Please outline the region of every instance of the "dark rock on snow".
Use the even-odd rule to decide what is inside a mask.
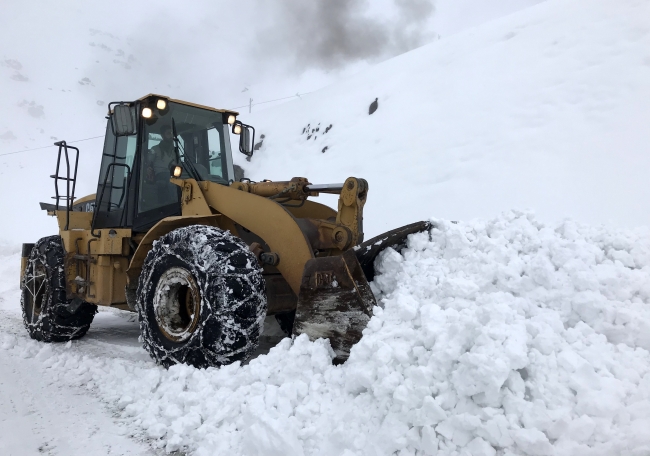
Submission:
[[[371,115],[377,110],[378,106],[378,98],[376,98],[375,101],[372,102],[369,107],[369,115]]]

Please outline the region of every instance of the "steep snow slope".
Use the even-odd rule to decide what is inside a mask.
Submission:
[[[364,212],[368,235],[433,215],[455,220],[491,216],[509,208],[531,208],[546,221],[569,217],[589,223],[611,222],[623,226],[650,225],[650,187],[647,182],[650,136],[650,22],[650,3],[644,0],[549,1],[483,26],[444,39],[388,61],[358,75],[287,104],[243,117],[265,135],[263,145],[249,164],[239,158],[253,179],[283,179],[304,175],[315,183],[339,182],[351,175],[367,178],[371,186]],[[380,109],[369,117],[368,106],[378,96]]]

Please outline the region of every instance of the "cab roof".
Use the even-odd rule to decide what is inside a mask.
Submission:
[[[144,96],[136,101],[144,101],[148,99],[153,97],[160,98],[167,100],[167,101],[208,110],[223,113],[233,114],[238,117],[239,113],[235,111],[226,109],[219,109],[208,106],[198,104],[181,100],[175,99],[162,95],[150,93]]]

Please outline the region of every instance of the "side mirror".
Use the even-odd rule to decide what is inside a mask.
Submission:
[[[239,147],[239,151],[250,159],[253,154],[254,143],[255,137],[255,130],[252,126],[244,124],[237,120],[233,126],[233,133],[240,135]]]
[[[244,128],[240,136],[240,150],[244,155],[251,156],[253,152],[253,148],[251,142],[251,134],[249,128]]]
[[[111,120],[113,131],[116,136],[129,136],[137,133],[137,120],[135,106],[130,106],[124,103],[116,103],[112,109]]]

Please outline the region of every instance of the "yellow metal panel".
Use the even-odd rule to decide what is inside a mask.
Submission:
[[[336,218],[337,212],[330,207],[307,199],[302,206],[293,208],[288,206],[287,209],[295,218],[309,218],[326,220],[330,218]]]
[[[74,230],[61,231],[59,233],[62,239],[66,253],[76,252],[76,241],[79,240],[80,251],[77,253],[87,253],[85,246],[87,242],[89,235],[89,231],[80,229],[72,229]]]
[[[277,267],[289,284],[296,295],[299,294],[303,271],[306,262],[314,257],[310,244],[293,217],[284,207],[269,199],[222,185],[210,182],[204,182],[205,187],[204,196],[208,204],[217,211],[259,236],[265,241],[272,251],[278,253],[280,261]]]
[[[192,179],[185,180],[172,178],[171,182],[181,187],[182,191],[182,216],[207,216],[213,214],[205,199],[200,185],[206,188],[207,181],[200,184]]]
[[[28,258],[26,257],[21,257],[21,261],[20,280],[20,286],[22,290],[22,285],[28,261]]]
[[[69,223],[68,230],[78,229],[89,230],[91,224],[93,213],[91,212],[70,211]],[[67,211],[63,210],[58,210],[56,213],[59,229],[61,230],[65,229],[67,216],[66,217]]]
[[[91,194],[75,200],[73,204],[75,205],[83,202],[95,200],[96,198],[96,194]]]
[[[90,230],[74,229],[60,232],[66,253],[65,267],[66,277],[66,290],[68,297],[77,296],[89,302],[100,305],[109,305],[125,303],[126,270],[128,265],[127,257],[130,249],[128,242],[132,234],[131,229],[101,229],[99,238],[92,236]],[[75,283],[75,278],[79,276],[91,284],[81,287]],[[90,246],[90,262],[75,256],[82,256],[88,255]],[[74,214],[89,214],[93,213],[75,212]],[[89,278],[87,272],[91,273]]]
[[[151,97],[155,97],[162,98],[170,102],[174,102],[185,105],[199,108],[217,112],[228,113],[234,114],[236,116],[240,114],[235,111],[224,109],[219,109],[207,106],[181,100],[176,99],[172,99],[166,96],[151,93],[137,100],[138,101],[143,101]]]
[[[87,301],[96,304],[109,306],[111,305],[125,303],[126,299],[125,295],[126,279],[125,269],[127,264],[127,259],[123,257],[108,255],[98,255],[96,263],[91,263],[90,268],[90,291],[87,297]]]
[[[101,234],[97,242],[91,244],[91,254],[108,255],[127,255],[129,250],[125,251],[127,245],[126,243],[132,234],[132,229],[101,229],[98,230]]]

